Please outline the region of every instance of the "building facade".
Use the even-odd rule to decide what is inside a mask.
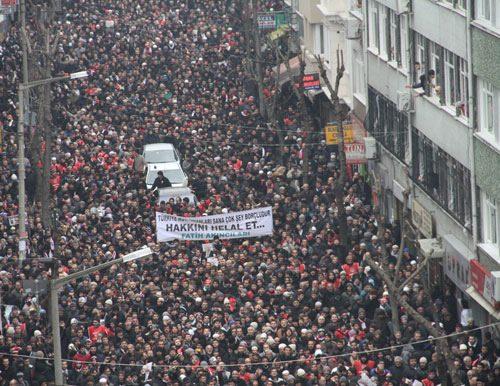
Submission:
[[[330,80],[334,82],[337,60],[337,48],[344,51],[346,73],[339,91],[340,96],[351,108],[355,116],[365,123],[365,128],[377,144],[376,158],[368,162],[375,197],[387,218],[393,221],[400,219],[403,209],[403,192],[410,192],[408,204],[413,223],[418,230],[417,240],[421,246],[420,254],[432,254],[432,275],[451,284],[464,305],[472,308],[475,323],[479,325],[500,320],[500,39],[500,2],[488,0],[301,0],[289,2],[294,8],[302,27],[302,47],[309,62],[318,53],[325,59]]]
[[[475,324],[484,324],[498,320],[500,262],[498,236],[498,191],[500,187],[498,127],[499,108],[499,31],[498,26],[500,7],[496,2],[463,0],[364,0],[365,27],[367,32],[368,131],[374,136],[379,146],[378,158],[373,166],[374,175],[379,178],[383,209],[390,219],[400,218],[403,203],[401,191],[410,191],[409,206],[421,240],[435,239],[440,251],[435,257],[443,273],[455,288],[457,297],[467,301],[462,304],[473,309]],[[437,247],[420,253],[436,253]]]

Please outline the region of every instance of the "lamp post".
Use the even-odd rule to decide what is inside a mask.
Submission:
[[[18,105],[19,110],[18,119],[18,128],[17,132],[18,140],[17,158],[18,166],[18,222],[19,252],[19,264],[21,265],[26,256],[26,246],[27,235],[26,231],[25,190],[25,154],[24,133],[25,129],[24,124],[24,112],[25,94],[29,89],[40,86],[60,81],[77,79],[87,77],[88,71],[81,71],[62,76],[28,82],[20,83],[18,89]]]
[[[151,256],[153,253],[149,247],[145,247],[121,257],[78,272],[76,272],[64,277],[50,280],[49,290],[50,292],[50,315],[52,326],[54,361],[55,382],[56,386],[63,386],[62,360],[59,318],[58,290],[68,283],[97,271],[103,270],[116,264],[123,264],[141,258]]]

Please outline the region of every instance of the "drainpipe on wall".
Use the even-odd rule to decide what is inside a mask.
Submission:
[[[467,30],[466,37],[467,52],[468,72],[468,87],[469,91],[468,96],[468,110],[469,114],[468,121],[469,134],[468,155],[470,159],[471,170],[470,171],[471,181],[472,227],[473,245],[471,249],[475,254],[476,252],[478,240],[478,221],[477,204],[475,175],[474,142],[475,113],[474,104],[474,87],[472,65],[472,31],[471,24],[472,20],[473,4],[472,0],[467,0],[466,21],[466,26]]]

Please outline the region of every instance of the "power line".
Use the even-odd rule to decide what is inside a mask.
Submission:
[[[394,345],[368,350],[356,351],[356,355],[371,354],[406,347],[406,346],[437,341],[463,335],[467,335],[473,332],[500,325],[500,322],[496,322],[481,326],[470,330],[443,335],[438,337],[433,337],[403,344]],[[239,363],[216,365],[211,367],[219,366],[225,368],[230,368],[243,366],[247,367],[276,365],[290,363],[298,363],[303,362],[318,361],[327,359],[340,358],[351,356],[354,352],[340,354],[330,355],[312,358],[286,360],[266,362]],[[82,361],[71,359],[63,359],[63,361],[71,363],[78,363],[92,365],[103,365],[129,367],[143,367],[149,363],[139,364],[133,364],[117,363],[93,361]],[[186,365],[156,364],[152,364],[152,367],[163,369],[180,368],[188,369],[197,368],[201,368],[201,366]],[[53,358],[40,358],[28,355],[16,354],[4,352],[0,352],[0,355],[17,358],[22,358],[36,360],[46,360],[53,361]]]

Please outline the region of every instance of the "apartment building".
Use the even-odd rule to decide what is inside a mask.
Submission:
[[[379,177],[384,199],[382,204],[387,215],[394,219],[399,217],[402,207],[402,191],[407,190],[411,193],[409,206],[422,239],[435,239],[439,248],[433,248],[434,257],[438,258],[444,274],[456,287],[456,295],[472,308],[476,323],[486,323],[499,319],[498,304],[500,300],[500,265],[498,235],[499,151],[498,132],[500,72],[498,68],[500,37],[497,21],[500,14],[500,3],[486,0],[471,1],[467,0],[364,0],[366,18],[367,44],[368,120],[367,129],[379,143],[379,156],[373,168],[375,176]]]
[[[353,109],[364,120],[366,99],[366,83],[364,67],[364,56],[362,22],[363,18],[362,7],[362,0],[290,0],[286,2],[293,8],[296,18],[301,44],[310,70],[317,70],[315,55],[319,55],[323,58],[328,77],[331,83],[335,83],[337,64],[337,52],[343,52],[346,70],[339,86],[339,97]],[[329,96],[328,90],[323,88],[324,92]]]
[[[429,270],[430,280],[450,282],[460,299],[472,309],[476,325],[500,319],[500,45],[500,2],[491,0],[302,0],[290,2],[300,23],[302,49],[309,60],[318,53],[326,60],[329,79],[334,81],[338,49],[344,50],[346,72],[339,95],[351,108],[355,116],[364,121],[366,129],[377,144],[377,158],[368,162],[373,181],[374,194],[386,216],[392,221],[400,219],[403,208],[403,191],[411,192],[408,205],[415,226],[421,254],[429,254],[433,259]]]
[[[472,92],[474,96],[474,135],[473,140],[474,162],[478,218],[477,237],[478,241],[477,254],[480,266],[477,267],[479,278],[484,272],[485,280],[492,284],[484,285],[482,291],[479,283],[473,282],[469,292],[480,301],[486,298],[485,314],[482,318],[488,320],[493,319],[486,309],[489,304],[497,305],[500,298],[499,294],[500,260],[500,2],[491,0],[476,0],[470,11],[470,21],[469,32],[471,36]]]
[[[420,252],[434,254],[445,275],[455,287],[457,297],[464,299],[472,307],[476,323],[487,323],[500,317],[497,306],[500,299],[500,267],[498,233],[499,150],[498,131],[499,33],[497,22],[500,9],[500,3],[484,0],[411,0],[364,0],[368,41],[367,53],[368,115],[367,128],[379,145],[379,156],[374,168],[374,175],[379,178],[385,213],[391,218],[399,218],[402,207],[402,191],[407,190],[411,192],[409,205],[422,240],[434,240],[433,247]]]

